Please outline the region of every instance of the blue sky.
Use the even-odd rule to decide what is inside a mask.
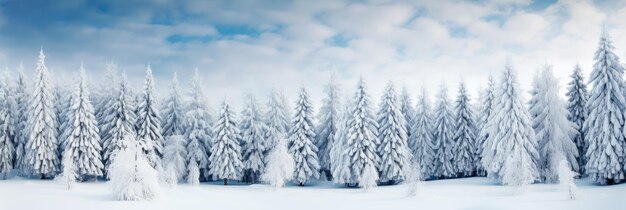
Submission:
[[[351,94],[359,75],[369,83],[371,95],[377,100],[387,82],[391,80],[399,86],[405,85],[415,95],[421,87],[429,88],[432,96],[442,83],[450,87],[450,98],[455,95],[458,82],[465,81],[474,94],[489,75],[499,73],[506,59],[510,59],[520,74],[520,81],[526,89],[534,71],[544,63],[552,64],[564,87],[569,72],[577,62],[589,73],[601,26],[605,25],[614,39],[618,55],[624,57],[626,46],[626,15],[626,3],[621,1],[550,0],[544,1],[518,0],[478,0],[466,1],[444,0],[411,1],[291,0],[273,0],[265,1],[243,0],[179,1],[63,0],[55,1],[22,0],[0,2],[0,62],[13,71],[21,61],[28,72],[32,73],[39,48],[43,46],[48,58],[47,63],[59,78],[67,78],[83,61],[95,83],[101,75],[107,61],[113,60],[127,73],[135,86],[140,87],[146,65],[150,64],[155,74],[159,92],[164,93],[172,72],[178,72],[181,83],[185,86],[195,66],[199,68],[204,78],[206,92],[214,107],[224,99],[238,103],[245,92],[253,92],[263,99],[271,88],[281,89],[289,96],[295,95],[299,87],[306,87],[317,103],[321,99],[323,86],[332,72],[337,73],[344,94]]]

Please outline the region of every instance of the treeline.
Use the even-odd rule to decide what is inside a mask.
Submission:
[[[524,101],[512,65],[507,63],[499,80],[490,77],[486,89],[481,91],[480,100],[472,104],[464,83],[458,86],[456,100],[451,100],[447,88],[442,86],[433,105],[424,89],[414,105],[406,88],[399,93],[393,83],[388,84],[375,112],[365,81],[360,78],[353,97],[343,100],[338,97],[339,86],[332,77],[325,89],[326,95],[316,116],[306,89],[300,89],[292,110],[281,93],[273,91],[265,107],[251,95],[247,96],[242,111],[238,114],[224,101],[215,119],[211,114],[201,86],[202,81],[197,69],[186,94],[182,92],[175,74],[170,85],[169,94],[160,103],[154,94],[154,85],[150,65],[146,71],[146,79],[141,93],[133,93],[124,74],[119,74],[114,64],[108,64],[102,90],[90,93],[85,72],[82,66],[73,87],[54,86],[46,66],[44,52],[40,52],[33,83],[27,81],[20,66],[16,79],[5,75],[0,81],[0,170],[5,177],[14,174],[27,177],[53,178],[64,170],[72,170],[80,181],[109,177],[111,164],[118,153],[128,147],[129,142],[139,148],[141,156],[158,172],[163,180],[172,183],[186,181],[192,184],[214,180],[232,180],[254,183],[264,182],[279,186],[289,179],[300,186],[321,178],[349,186],[369,187],[378,184],[394,184],[418,178],[423,180],[478,176],[488,176],[505,185],[520,186],[536,182],[558,182],[558,164],[565,161],[570,169],[600,184],[622,183],[625,173],[626,89],[622,67],[607,33],[602,33],[589,83],[593,87],[588,93],[581,67],[575,65],[567,89],[567,102],[559,93],[559,85],[550,66],[546,65],[537,73],[533,82],[530,101]]]

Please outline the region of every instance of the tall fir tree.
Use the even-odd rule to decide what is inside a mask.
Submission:
[[[95,116],[98,123],[101,143],[103,147],[102,155],[103,157],[103,161],[107,161],[105,155],[107,151],[107,146],[106,148],[107,141],[111,138],[110,130],[113,125],[109,118],[112,114],[116,112],[115,110],[119,92],[118,88],[120,84],[118,80],[117,64],[113,62],[107,62],[105,70],[104,82],[101,83],[97,91],[93,102],[94,106]]]
[[[101,153],[102,149],[100,143],[100,138],[98,132],[97,122],[94,115],[94,109],[90,100],[90,96],[87,84],[87,76],[83,65],[81,65],[79,81],[77,81],[73,91],[67,118],[68,124],[67,130],[68,134],[64,151],[63,156],[69,155],[75,167],[76,173],[82,179],[95,178],[103,175],[103,164],[101,160]]]
[[[187,140],[187,148],[188,181],[195,183],[200,180],[208,180],[210,175],[208,171],[209,163],[208,159],[209,155],[211,136],[211,130],[213,125],[211,116],[209,112],[208,104],[201,85],[202,81],[197,68],[193,77],[190,83],[189,101],[187,105],[187,109],[185,125],[185,137]]]
[[[495,102],[495,96],[496,92],[495,87],[495,81],[493,77],[489,75],[488,82],[488,86],[484,91],[481,96],[480,102],[482,106],[480,107],[479,111],[477,124],[478,130],[476,153],[479,154],[479,162],[477,166],[477,175],[482,176],[487,176],[486,171],[482,163],[482,159],[485,154],[485,142],[488,137],[490,132],[487,128],[488,122],[493,116],[493,109]]]
[[[29,92],[23,66],[21,63],[17,71],[18,75],[17,76],[15,92],[15,101],[17,106],[16,113],[13,117],[14,122],[16,126],[15,139],[15,145],[16,149],[15,154],[15,168],[19,170],[19,174],[23,176],[28,175],[29,171],[28,162],[26,156],[26,144],[29,138],[28,125],[28,116],[30,95]]]
[[[242,118],[240,122],[240,129],[243,165],[243,174],[242,181],[250,183],[257,183],[260,181],[260,177],[265,167],[266,160],[265,155],[268,151],[265,134],[267,131],[267,127],[264,122],[258,103],[253,95],[247,95],[245,101],[244,109],[242,112]]]
[[[455,123],[454,146],[455,150],[454,155],[455,170],[459,176],[463,177],[472,176],[475,174],[477,166],[479,163],[479,156],[478,152],[475,148],[480,146],[477,141],[477,129],[474,121],[474,117],[470,102],[470,97],[464,83],[461,83],[459,87],[455,108],[455,116],[456,118]]]
[[[377,123],[378,125],[378,138],[379,144],[377,150],[381,159],[379,167],[380,175],[380,181],[385,181],[391,184],[397,183],[406,179],[407,174],[405,172],[409,166],[412,156],[408,144],[408,138],[406,128],[406,120],[401,108],[401,104],[398,100],[393,83],[389,82],[382,97],[379,107]]]
[[[316,145],[319,150],[318,155],[320,163],[320,173],[328,180],[332,180],[331,165],[331,157],[330,152],[336,139],[335,136],[337,132],[339,120],[339,96],[338,94],[339,88],[334,75],[332,75],[330,80],[325,89],[326,97],[323,99],[321,108],[317,116],[319,123],[316,129]]]
[[[339,112],[341,117],[338,120],[337,131],[334,137],[335,141],[334,141],[330,151],[330,160],[331,162],[330,167],[332,175],[332,179],[334,183],[348,185],[352,183],[352,177],[349,157],[347,153],[348,123],[352,116],[350,112],[352,104],[350,98],[347,98],[342,108]]]
[[[53,90],[54,100],[54,105],[53,105],[55,113],[55,124],[56,126],[55,131],[55,135],[58,142],[58,150],[60,155],[63,152],[66,139],[64,137],[64,131],[68,125],[68,123],[66,123],[71,100],[69,96],[71,94],[67,87],[61,84],[64,82],[59,81],[59,78],[56,78]]]
[[[146,70],[146,75],[143,93],[140,96],[137,106],[136,105],[137,113],[136,125],[137,131],[137,138],[143,151],[152,167],[159,168],[163,149],[163,144],[160,115],[158,109],[158,103],[155,95],[154,94],[154,81],[150,65],[149,64]]]
[[[10,86],[8,85],[6,75],[3,75],[0,81],[0,101],[2,102],[0,108],[0,179],[6,179],[9,175],[14,167],[15,151],[13,127],[13,121],[11,117],[12,108],[9,104],[11,100],[9,93],[10,92]]]
[[[55,134],[55,125],[54,100],[52,90],[51,80],[48,69],[45,64],[45,56],[42,48],[39,54],[35,75],[35,84],[33,94],[30,101],[30,108],[28,118],[28,128],[29,136],[26,148],[27,159],[31,174],[43,178],[53,178],[59,170],[60,161],[57,152],[57,140]]]
[[[214,137],[213,140],[209,160],[211,164],[209,168],[209,173],[216,179],[222,179],[227,186],[227,180],[239,180],[242,175],[243,167],[240,144],[240,139],[239,130],[235,122],[235,117],[229,106],[226,102],[222,102],[222,108],[213,128]]]
[[[408,90],[406,86],[403,86],[400,97],[399,101],[400,105],[400,109],[405,118],[405,123],[407,132],[407,136],[410,140],[412,134],[411,127],[413,123],[414,119],[416,115],[416,111],[410,95]]]
[[[434,160],[436,154],[436,150],[432,130],[433,126],[432,119],[430,115],[431,112],[430,103],[427,92],[424,88],[420,97],[419,97],[416,111],[416,115],[412,124],[411,129],[412,134],[409,139],[409,145],[413,152],[414,161],[418,164],[421,171],[420,177],[424,179],[428,179],[434,176],[436,171],[436,164]]]
[[[113,100],[112,106],[109,113],[104,117],[103,121],[105,125],[100,127],[106,128],[108,133],[104,134],[104,139],[102,139],[103,155],[102,159],[105,164],[105,172],[107,177],[109,177],[109,168],[114,158],[115,154],[119,152],[123,145],[122,142],[128,136],[132,136],[134,140],[135,133],[134,124],[136,117],[133,111],[134,109],[130,103],[131,98],[129,86],[127,80],[126,74],[124,72],[120,82],[115,90],[118,92]]]
[[[270,99],[267,104],[268,110],[265,116],[266,118],[266,124],[268,128],[266,135],[266,138],[268,149],[274,148],[275,143],[281,138],[285,138],[288,136],[288,132],[290,128],[288,118],[289,120],[288,113],[285,107],[285,102],[283,102],[284,98],[281,93],[276,90],[272,90],[270,95]]]
[[[174,73],[170,86],[170,92],[163,104],[161,113],[163,114],[162,123],[162,136],[166,137],[174,135],[182,135],[184,132],[184,108],[183,99],[180,93],[179,84],[176,73]]]
[[[511,65],[507,63],[501,80],[498,89],[493,107],[492,115],[485,128],[489,134],[484,144],[484,152],[482,160],[482,165],[486,169],[488,176],[506,185],[521,186],[532,183],[538,179],[538,170],[535,162],[538,158],[537,146],[530,116],[523,101],[516,78],[514,71]]]
[[[561,160],[564,158],[572,169],[577,170],[578,168],[577,158],[578,154],[577,148],[572,138],[576,128],[574,124],[567,119],[567,110],[565,104],[559,96],[559,87],[557,78],[553,75],[551,66],[545,65],[537,77],[538,81],[535,82],[537,90],[536,105],[533,110],[530,110],[531,113],[538,113],[533,119],[533,126],[535,130],[535,135],[538,145],[538,150],[540,159],[537,165],[540,171],[541,178],[546,182],[553,183],[558,181],[558,166]]]
[[[585,121],[588,117],[589,112],[586,106],[589,96],[586,83],[580,66],[576,65],[571,75],[571,80],[568,84],[567,91],[567,100],[568,120],[576,125],[576,129],[573,138],[578,150],[578,157],[577,161],[579,165],[579,171],[582,176],[586,175],[585,166],[587,160],[585,156],[588,145],[585,136],[586,131],[583,126]]]
[[[586,169],[590,179],[601,185],[618,183],[624,181],[623,160],[625,158],[624,145],[625,147],[624,127],[625,121],[624,117],[626,106],[626,101],[624,98],[624,70],[620,63],[619,58],[614,52],[615,48],[608,34],[605,30],[600,39],[598,48],[595,53],[594,64],[589,83],[593,85],[589,100],[586,105],[589,111],[589,115],[584,123],[583,128],[586,132],[585,137],[588,143],[586,155],[587,160]]]
[[[435,171],[433,175],[436,177],[445,178],[449,178],[456,177],[456,170],[453,158],[456,151],[455,147],[454,130],[454,115],[450,101],[449,102],[447,87],[442,85],[438,94],[434,114],[433,135],[434,143],[436,150],[436,155],[434,159],[435,167]]]
[[[359,183],[359,180],[362,180],[365,175],[372,175],[370,174],[364,174],[368,168],[375,170],[380,162],[380,157],[377,152],[378,141],[377,136],[378,125],[371,110],[371,104],[366,85],[361,77],[357,85],[357,90],[354,97],[354,103],[352,109],[349,111],[351,116],[347,123],[347,131],[346,148],[347,156],[351,170],[352,180],[347,183],[359,185],[368,184],[366,183]]]
[[[320,166],[318,156],[318,148],[314,145],[315,135],[312,112],[314,111],[307,92],[303,87],[300,91],[298,99],[296,103],[295,112],[289,138],[289,152],[293,157],[295,166],[294,168],[293,179],[301,186],[310,181],[319,178],[319,174]]]

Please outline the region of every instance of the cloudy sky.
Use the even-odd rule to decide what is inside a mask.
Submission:
[[[40,46],[47,52],[47,65],[61,77],[77,70],[83,60],[93,82],[98,82],[107,61],[113,60],[128,73],[133,86],[140,87],[146,65],[150,64],[154,70],[159,92],[164,94],[172,72],[178,72],[182,84],[186,85],[196,65],[204,78],[205,90],[214,108],[223,98],[238,104],[244,92],[252,92],[265,99],[271,87],[281,89],[293,100],[298,87],[307,87],[316,105],[321,101],[323,85],[331,73],[335,72],[345,94],[351,94],[360,75],[368,82],[373,99],[378,100],[386,83],[393,80],[398,86],[405,85],[415,96],[423,85],[431,90],[431,96],[442,83],[450,86],[450,96],[455,95],[458,83],[465,80],[474,95],[490,74],[498,75],[508,57],[517,70],[523,87],[527,90],[534,71],[544,63],[553,65],[563,87],[573,66],[578,62],[589,74],[601,29],[604,25],[613,38],[619,56],[626,57],[626,7],[625,1],[545,0],[478,0],[466,1],[444,0],[398,1],[306,0],[191,0],[187,1],[71,0],[44,1],[34,0],[0,0],[0,63],[13,70],[21,62],[32,75]]]

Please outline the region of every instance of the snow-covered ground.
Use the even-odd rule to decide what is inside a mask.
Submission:
[[[425,210],[462,209],[466,210],[517,209],[529,210],[546,209],[555,210],[594,209],[601,210],[622,209],[626,208],[626,185],[604,186],[593,185],[587,180],[577,180],[578,188],[578,199],[573,201],[566,199],[567,195],[557,184],[536,184],[529,186],[523,195],[514,195],[510,188],[497,185],[485,178],[472,178],[432,181],[424,182],[421,192],[417,197],[406,197],[406,186],[402,185],[378,187],[371,192],[363,192],[359,189],[353,189],[336,186],[328,182],[321,182],[306,187],[290,186],[277,190],[264,185],[234,185],[222,186],[221,182],[203,183],[197,187],[182,184],[174,188],[163,187],[158,200],[147,202],[131,202],[113,201],[108,185],[104,182],[78,183],[72,191],[67,191],[60,185],[50,180],[31,180],[15,178],[10,180],[0,180],[0,210],[31,209],[64,210],[131,209],[135,210],[148,209],[192,209],[217,210],[240,209],[302,210],[355,209],[363,210],[404,209]]]

